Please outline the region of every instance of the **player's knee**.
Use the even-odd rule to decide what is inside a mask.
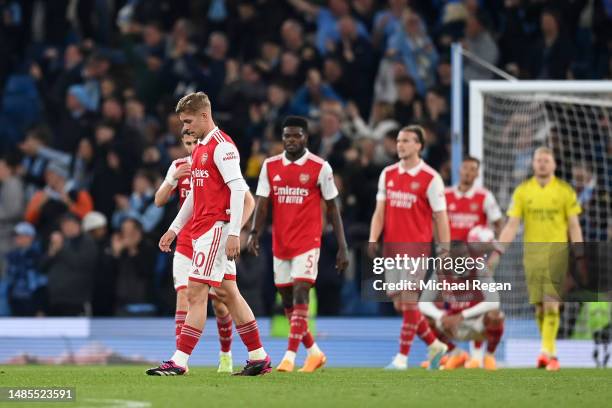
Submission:
[[[188,290],[187,296],[189,305],[189,307],[196,305],[201,305],[206,303],[207,301],[208,287],[205,285],[195,285],[193,286],[189,286],[187,290]]]
[[[548,302],[544,302],[543,305],[543,309],[544,313],[554,313],[559,311],[559,302],[550,301]]]
[[[307,304],[309,301],[309,293],[311,286],[311,284],[303,282],[295,282],[293,289],[293,298],[294,304]]]
[[[188,295],[188,290],[186,289],[182,289],[177,292],[177,310],[185,310],[187,309],[189,304]]]
[[[222,301],[221,298],[217,297],[217,299],[212,302],[215,315],[219,317],[226,316],[229,312],[226,306]]]

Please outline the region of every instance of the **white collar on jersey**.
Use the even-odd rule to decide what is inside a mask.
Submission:
[[[305,152],[303,156],[302,156],[297,160],[293,162],[288,159],[287,159],[285,150],[283,153],[282,158],[283,165],[286,166],[292,163],[301,166],[305,164],[308,158],[309,154],[310,153],[308,149],[305,149]]]
[[[421,159],[419,163],[415,166],[407,170],[402,166],[402,162],[400,160],[399,164],[398,169],[399,174],[403,174],[406,173],[413,177],[423,168],[425,164],[423,160]]]
[[[468,191],[464,192],[463,192],[459,190],[458,185],[456,185],[452,187],[452,189],[456,197],[461,198],[465,197],[466,198],[471,199],[474,195],[476,191],[476,187],[474,184]]]
[[[215,126],[205,137],[198,142],[200,144],[206,145],[212,137],[214,133],[218,131],[219,130],[218,126]]]

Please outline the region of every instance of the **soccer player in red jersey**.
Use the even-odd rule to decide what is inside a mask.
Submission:
[[[499,295],[497,291],[488,290],[494,282],[492,276],[487,273],[486,266],[483,260],[480,270],[477,262],[472,270],[454,270],[440,271],[434,279],[440,285],[448,284],[446,289],[443,285],[442,290],[430,288],[423,291],[419,304],[420,311],[430,319],[430,325],[435,328],[440,339],[445,341],[449,345],[449,349],[454,349],[453,340],[460,341],[487,341],[487,350],[484,356],[484,368],[488,370],[496,370],[496,362],[494,354],[503,334],[504,326],[504,316],[500,309]],[[451,251],[451,257],[473,258],[465,241],[454,241]],[[455,369],[463,366],[465,359],[461,354],[451,354],[444,365],[444,369]],[[487,285],[487,290],[483,289]]]
[[[185,375],[188,360],[202,333],[206,319],[206,307],[210,288],[214,287],[217,298],[227,306],[236,325],[236,329],[248,351],[247,365],[237,375],[253,376],[271,372],[271,360],[262,345],[257,324],[252,311],[237,288],[235,259],[240,255],[240,232],[243,215],[245,195],[249,189],[242,176],[239,164],[239,153],[231,138],[219,129],[213,121],[210,100],[204,92],[187,94],[178,102],[176,110],[183,125],[183,131],[199,140],[193,152],[191,169],[192,189],[168,231],[161,237],[159,245],[162,251],[169,252],[171,244],[186,224],[191,220],[191,234],[193,242],[193,255],[188,284],[188,312],[178,340],[178,347],[171,359],[154,368],[147,370],[147,375]]]
[[[369,253],[372,258],[377,254],[377,243],[384,230],[384,256],[391,257],[407,255],[411,257],[428,256],[433,236],[432,223],[435,227],[440,257],[448,252],[450,237],[443,182],[439,174],[421,159],[420,153],[424,146],[424,130],[419,126],[407,126],[400,130],[397,137],[397,150],[400,161],[385,168],[382,172],[379,179],[376,208],[371,220]],[[410,278],[417,284],[417,291],[387,291],[393,302],[395,309],[403,314],[403,322],[400,334],[400,350],[386,369],[406,370],[408,356],[415,333],[428,344],[429,367],[436,370],[448,346],[439,341],[420,312],[417,303],[419,295],[418,284],[425,278],[426,270],[421,269],[410,274],[405,271],[389,270],[387,274],[388,281],[396,282]]]
[[[495,198],[491,192],[483,187],[477,187],[473,184],[478,176],[480,167],[480,161],[473,157],[468,157],[464,159],[460,168],[460,179],[459,184],[445,189],[445,195],[450,226],[450,234],[452,240],[467,241],[468,234],[471,229],[478,225],[486,226],[491,223],[497,236],[503,226],[502,214],[499,206]]]
[[[473,157],[468,157],[463,160],[460,170],[460,180],[458,185],[446,188],[445,193],[448,215],[450,223],[450,234],[452,240],[467,241],[469,230],[478,225],[492,225],[497,237],[503,226],[503,217],[499,205],[491,192],[483,187],[476,187],[474,183],[479,174],[480,166],[480,161]],[[470,345],[471,351],[469,360],[465,362],[465,368],[479,368],[483,360],[482,347],[481,341],[472,341]]]
[[[290,322],[290,331],[287,352],[276,370],[290,373],[294,368],[296,355],[300,342],[307,348],[307,357],[301,372],[312,372],[324,365],[327,359],[317,345],[308,329],[308,313],[309,293],[317,278],[322,229],[321,198],[325,201],[328,215],[335,232],[338,245],[336,267],[340,273],[348,266],[347,248],[342,221],[336,199],[338,195],[330,165],[323,159],[309,152],[307,148],[307,122],[303,117],[287,117],[283,124],[284,153],[267,159],[262,166],[256,193],[257,197],[256,210],[248,243],[249,250],[257,256],[259,249],[259,238],[266,222],[269,202],[272,202],[273,226],[274,281],[281,295],[286,315]]]
[[[178,348],[178,339],[187,314],[188,306],[187,292],[186,290],[193,252],[191,234],[191,220],[178,234],[175,252],[173,258],[173,277],[176,294],[175,333]],[[181,141],[189,156],[174,160],[169,167],[164,181],[159,188],[155,196],[155,204],[160,207],[166,204],[176,190],[179,195],[179,203],[181,207],[191,189],[191,153],[197,142],[193,135],[183,134]],[[215,314],[221,347],[219,360],[218,373],[231,373],[233,363],[231,354],[232,332],[232,319],[226,306],[221,302],[215,300],[212,288],[210,294]]]

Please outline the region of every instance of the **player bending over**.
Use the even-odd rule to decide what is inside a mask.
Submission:
[[[496,362],[494,354],[503,334],[504,326],[504,316],[500,309],[499,294],[495,291],[475,289],[474,281],[484,284],[493,284],[493,279],[487,272],[485,267],[481,270],[475,268],[470,271],[466,271],[460,274],[455,271],[439,271],[437,277],[434,277],[438,284],[468,284],[470,289],[458,290],[444,288],[444,290],[427,289],[423,291],[419,305],[420,310],[430,320],[430,325],[437,333],[438,337],[448,345],[449,353],[443,369],[453,369],[462,367],[467,358],[467,353],[455,347],[453,341],[476,341],[481,342],[486,340],[487,344],[483,362],[484,368],[488,370],[496,370]],[[454,241],[450,256],[455,257],[470,257],[466,242]]]
[[[290,330],[287,351],[276,371],[293,372],[299,344],[303,343],[307,350],[307,357],[301,372],[312,372],[324,365],[327,359],[315,342],[313,336],[308,330],[308,313],[309,293],[317,277],[322,227],[321,198],[325,200],[328,216],[334,229],[339,247],[336,259],[336,267],[340,273],[348,266],[347,248],[342,221],[336,200],[338,192],[334,182],[332,170],[327,162],[307,150],[307,121],[300,117],[287,117],[283,125],[284,153],[267,159],[262,166],[256,194],[257,198],[256,210],[247,246],[253,254],[258,255],[260,235],[266,224],[269,201],[272,201],[273,231],[274,280],[281,296],[286,315],[290,322]]]
[[[240,253],[240,233],[244,207],[244,201],[248,188],[240,171],[238,150],[230,137],[220,130],[213,122],[210,99],[202,92],[187,94],[178,102],[176,110],[183,125],[183,132],[194,136],[198,142],[192,153],[192,189],[168,231],[161,237],[159,245],[162,251],[169,252],[172,242],[190,220],[193,243],[193,254],[187,289],[188,311],[178,341],[177,349],[171,359],[154,368],[147,370],[147,375],[185,375],[188,360],[202,333],[206,319],[208,295],[211,287],[215,288],[216,295],[227,307],[236,325],[236,329],[248,351],[247,365],[237,375],[253,376],[271,372],[271,360],[261,344],[258,327],[251,309],[241,295],[236,284],[236,259]]]

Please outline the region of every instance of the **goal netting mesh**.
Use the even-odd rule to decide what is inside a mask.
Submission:
[[[493,192],[504,212],[509,205],[513,189],[532,174],[531,161],[534,150],[541,145],[553,149],[557,162],[557,176],[573,185],[578,190],[578,198],[584,210],[580,218],[585,241],[604,242],[610,239],[611,214],[609,196],[612,186],[612,95],[592,95],[560,93],[516,93],[495,91],[483,93],[484,106],[483,129],[483,185]],[[502,306],[507,316],[517,319],[533,320],[533,308],[529,305],[520,251],[518,245],[512,247],[512,252],[506,255],[496,273],[502,274],[497,279],[514,283],[512,292],[502,295]],[[588,304],[581,302],[564,302],[559,338],[587,337],[589,333]],[[515,241],[521,241],[520,234]]]

